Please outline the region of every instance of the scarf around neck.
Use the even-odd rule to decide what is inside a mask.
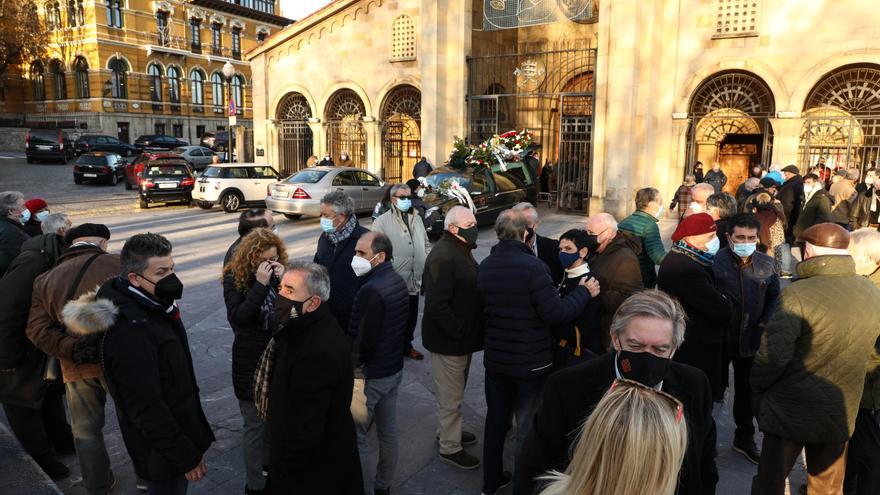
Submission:
[[[335,246],[343,242],[349,238],[358,224],[356,216],[352,214],[341,231],[337,231],[326,233],[325,234],[330,242]]]
[[[704,266],[712,266],[714,259],[714,255],[701,251],[687,243],[683,240],[679,240],[673,244],[672,251],[677,252],[695,260],[695,261]]]

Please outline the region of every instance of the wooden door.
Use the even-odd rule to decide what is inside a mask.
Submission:
[[[751,155],[756,154],[757,150],[755,145],[745,144],[747,145],[724,145],[721,150],[720,157],[720,163],[722,168],[728,179],[723,191],[735,195],[738,188],[748,177],[749,169],[751,162]]]

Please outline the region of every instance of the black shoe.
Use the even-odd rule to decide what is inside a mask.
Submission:
[[[66,478],[70,475],[70,471],[68,467],[56,459],[55,457],[37,460],[38,464],[45,473],[53,480],[60,480]]]
[[[453,454],[440,454],[441,461],[459,468],[467,470],[475,469],[480,466],[480,460],[464,451],[463,449]]]
[[[495,495],[497,492],[511,484],[512,480],[512,474],[508,471],[503,471],[503,479],[501,484],[493,489],[488,489],[484,488],[481,495]]]
[[[477,437],[472,432],[462,431],[461,438],[461,446],[468,446],[477,444]]]
[[[390,495],[390,488],[380,489],[375,487],[374,491],[374,495]]]
[[[760,453],[755,443],[752,439],[742,439],[744,440],[734,439],[732,446],[732,450],[739,453],[752,463],[758,465],[760,458]]]

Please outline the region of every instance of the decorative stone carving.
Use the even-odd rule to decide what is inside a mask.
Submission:
[[[153,11],[155,13],[160,12],[166,12],[173,17],[175,11],[174,7],[170,3],[166,1],[155,1],[155,0],[151,2]]]

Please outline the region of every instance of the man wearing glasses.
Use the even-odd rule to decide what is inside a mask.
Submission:
[[[672,361],[672,356],[684,340],[685,316],[680,304],[660,290],[648,290],[634,294],[621,304],[611,324],[610,334],[613,352],[551,375],[546,384],[541,403],[517,461],[515,477],[520,493],[532,494],[538,486],[535,479],[550,470],[564,471],[570,460],[571,448],[585,419],[616,380],[630,380],[655,389],[681,402],[688,432],[687,451],[682,465],[677,493],[681,495],[699,495],[714,494],[718,476],[715,460],[716,427],[712,414],[711,391],[707,377],[696,368]]]

